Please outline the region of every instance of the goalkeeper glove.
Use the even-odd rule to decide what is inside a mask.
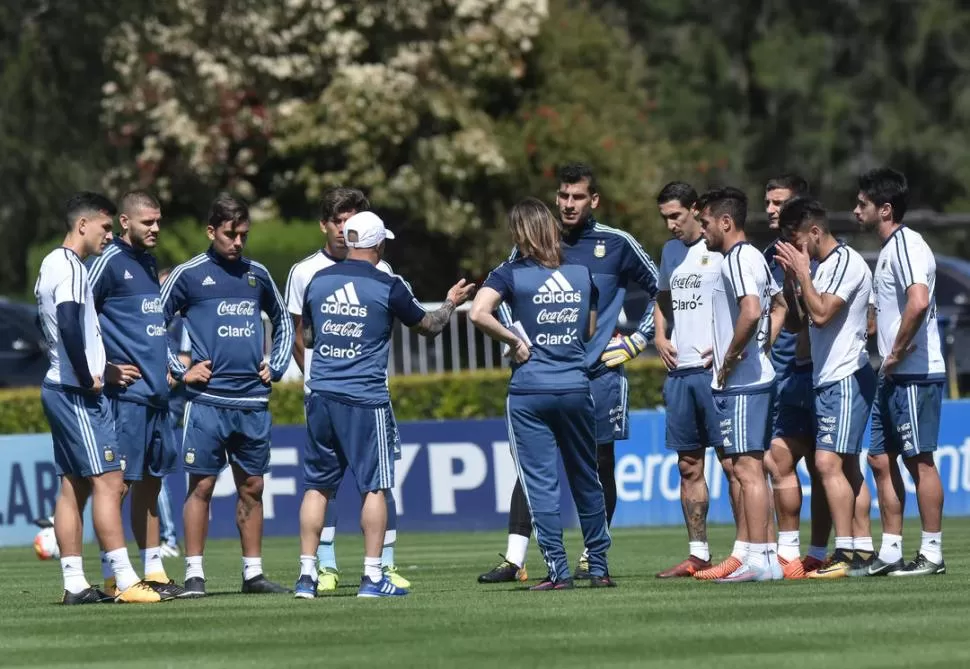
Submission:
[[[605,363],[607,367],[616,367],[622,365],[631,360],[641,353],[647,346],[647,340],[642,334],[636,332],[629,336],[620,336],[612,338],[601,357],[601,361]]]

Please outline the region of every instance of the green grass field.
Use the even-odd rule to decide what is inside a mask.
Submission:
[[[154,605],[60,607],[61,582],[57,563],[36,560],[30,547],[0,550],[0,667],[88,666],[189,667],[583,667],[693,667],[798,668],[966,667],[970,662],[965,621],[970,620],[968,565],[970,520],[947,520],[945,544],[949,575],[908,580],[886,578],[720,585],[693,581],[657,582],[654,572],[683,557],[686,547],[682,529],[616,530],[610,560],[619,589],[529,593],[514,585],[479,586],[474,579],[505,546],[502,533],[402,534],[396,561],[413,584],[412,595],[402,600],[359,600],[354,596],[359,577],[361,542],[356,536],[338,536],[337,550],[345,578],[336,595],[305,602],[288,596],[246,596],[238,594],[240,565],[237,541],[212,542],[206,564],[210,596],[206,600],[166,602]],[[264,563],[269,576],[292,586],[298,567],[296,539],[268,539]],[[728,528],[712,529],[712,545],[717,556],[729,549],[732,537]],[[84,557],[89,579],[97,583],[98,555],[90,550]],[[918,546],[918,525],[906,526],[907,558]],[[538,553],[531,549],[528,566],[533,579],[542,574]],[[168,561],[169,575],[182,580],[182,559]],[[575,555],[581,541],[571,532],[566,545]]]

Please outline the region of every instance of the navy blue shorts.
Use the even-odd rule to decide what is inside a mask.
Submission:
[[[770,437],[770,419],[773,403],[774,387],[768,389],[744,394],[734,394],[714,393],[714,403],[717,410],[722,448],[727,455],[739,455],[767,450]]]
[[[607,372],[598,377],[590,379],[590,393],[594,401],[596,440],[596,444],[605,444],[615,441],[628,439],[629,432],[628,419],[628,382],[621,368]]]
[[[349,465],[354,475],[358,490],[362,493],[389,489],[394,487],[394,455],[398,439],[396,426],[390,404],[375,406],[350,405],[312,391],[305,399],[306,419],[308,437],[304,453],[304,482],[308,489],[336,491]]]
[[[816,448],[841,454],[857,455],[861,450],[865,429],[870,415],[876,391],[877,377],[871,367],[867,364],[854,374],[839,381],[818,388],[815,392],[815,403],[818,425],[816,440]]]
[[[879,379],[872,416],[870,455],[899,454],[906,458],[937,450],[944,384],[940,382],[900,384],[884,377]]]
[[[711,447],[720,447],[722,439],[711,386],[712,374],[711,369],[698,369],[679,374],[675,373],[668,374],[663,387],[663,395],[666,409],[665,417],[666,448],[678,451],[688,451]]]
[[[179,455],[172,427],[172,421],[168,410],[132,402],[110,399],[109,403],[114,420],[122,468],[125,481],[141,481],[145,475],[160,478],[177,470]]]
[[[813,384],[813,373],[811,365],[796,369],[786,376],[778,378],[772,414],[772,438],[781,437],[802,437],[810,440],[814,439],[816,432],[815,396]]]
[[[247,474],[254,476],[264,475],[269,471],[271,432],[271,413],[265,408],[254,409],[217,406],[190,401],[186,405],[184,421],[182,454],[185,472],[198,475],[217,475],[226,465],[230,459]]]
[[[113,418],[107,400],[103,395],[58,388],[46,383],[41,388],[41,402],[51,429],[57,475],[70,475],[87,478],[122,469],[121,458],[118,452]]]

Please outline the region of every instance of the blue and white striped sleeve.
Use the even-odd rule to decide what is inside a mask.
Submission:
[[[649,299],[648,305],[642,318],[636,330],[648,341],[652,341],[655,333],[654,308],[660,283],[660,274],[656,265],[638,242],[629,233],[620,233],[624,241],[624,273],[628,279],[633,281],[645,291]]]
[[[276,382],[283,378],[291,358],[294,341],[294,333],[293,322],[285,302],[267,269],[261,265],[254,263],[254,267],[259,269],[258,275],[263,284],[263,288],[261,300],[261,308],[270,318],[273,330],[273,344],[269,364],[272,380]]]
[[[182,314],[187,305],[187,294],[182,278],[185,267],[184,263],[173,270],[161,288],[161,298],[165,329],[169,327],[176,314]],[[181,380],[187,369],[178,356],[179,351],[173,351],[169,340],[167,354],[168,364],[172,374],[176,379]]]
[[[497,311],[497,316],[502,325],[507,328],[511,327],[513,322],[511,309],[508,304],[503,301],[503,302],[499,304]],[[510,262],[516,260],[519,256],[519,252],[518,247],[514,247],[508,257],[507,261]]]

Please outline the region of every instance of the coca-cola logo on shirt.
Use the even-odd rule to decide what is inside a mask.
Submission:
[[[364,333],[364,323],[351,321],[345,322],[338,322],[328,319],[321,325],[321,333],[324,335],[331,335],[356,338],[361,338]]]
[[[671,289],[700,289],[702,286],[702,278],[700,274],[695,273],[684,275],[679,275],[674,278],[671,283]]]
[[[147,299],[148,298],[142,300],[141,308],[142,314],[158,314],[162,313],[161,298]]]
[[[221,301],[216,311],[218,316],[255,316],[255,301],[249,300],[243,300],[237,302]]]
[[[539,313],[536,319],[537,324],[566,324],[579,322],[579,308],[571,307],[558,310],[552,310],[542,309]]]

